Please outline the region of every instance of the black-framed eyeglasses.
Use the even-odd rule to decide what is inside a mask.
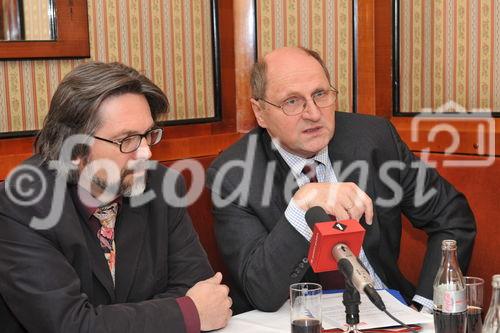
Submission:
[[[256,99],[267,103],[271,105],[281,109],[285,114],[290,116],[297,115],[303,113],[306,107],[307,103],[307,99],[303,97],[299,96],[295,96],[289,98],[279,105],[271,102],[264,99]],[[332,106],[335,102],[339,91],[332,87],[327,90],[323,90],[315,92],[311,97],[315,105],[319,108],[324,108]]]
[[[99,137],[94,135],[93,137],[96,139],[107,142],[112,143],[119,146],[121,153],[130,153],[136,151],[140,146],[143,138],[145,138],[148,145],[151,146],[155,145],[161,141],[163,130],[162,128],[153,128],[142,134],[136,134],[130,135],[120,140],[111,140]]]

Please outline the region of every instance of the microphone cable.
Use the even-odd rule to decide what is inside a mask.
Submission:
[[[403,322],[394,316],[389,312],[388,311],[381,297],[377,291],[371,285],[367,285],[363,290],[363,291],[368,298],[377,308],[383,312],[393,320],[399,324],[406,329],[407,333],[408,332],[416,333],[417,331],[413,329],[408,325]]]
[[[364,288],[364,291],[367,296],[370,300],[377,308],[383,312],[393,320],[408,330],[408,332],[416,333],[416,331],[411,328],[406,324],[398,319],[389,312],[388,312],[386,307],[382,299],[378,293],[374,288],[369,285]]]
[[[413,329],[409,326],[401,321],[395,317],[389,312],[388,313],[387,309],[384,309],[383,312],[387,315],[393,320],[400,324],[401,326],[405,327],[408,331],[409,332],[416,333],[417,331]]]

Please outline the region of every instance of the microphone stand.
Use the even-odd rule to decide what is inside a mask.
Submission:
[[[349,326],[345,332],[350,333],[362,333],[358,330],[357,325],[359,322],[359,304],[361,303],[360,299],[360,295],[359,293],[349,280],[350,279],[346,279],[346,287],[343,293],[343,303],[345,307],[346,317],[346,322]]]

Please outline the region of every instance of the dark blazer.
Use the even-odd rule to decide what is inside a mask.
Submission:
[[[39,202],[28,207],[18,206],[11,201],[6,193],[6,183],[0,183],[0,332],[185,332],[184,318],[176,300],[198,281],[210,277],[213,273],[186,209],[169,206],[163,198],[162,183],[166,173],[169,178],[165,185],[176,191],[180,197],[185,190],[182,178],[174,171],[159,165],[156,169],[148,171],[147,191],[152,190],[157,198],[140,207],[132,207],[129,200],[125,197],[116,222],[115,237],[117,250],[116,273],[116,287],[113,288],[111,276],[98,241],[80,215],[67,190],[64,196],[62,213],[55,226],[47,230],[35,230],[29,226],[32,216],[43,218],[48,215],[51,208],[55,177],[44,165],[40,167],[49,189]],[[37,166],[41,163],[36,155],[25,163]],[[40,187],[40,181],[28,182],[36,192]],[[11,187],[10,191],[16,192],[19,188]]]
[[[425,205],[415,206],[414,201],[418,169],[410,166],[418,160],[401,140],[396,131],[388,121],[376,117],[337,112],[335,118],[335,134],[329,145],[329,155],[339,181],[359,183],[362,172],[356,169],[345,177],[346,168],[354,162],[367,164],[368,176],[365,191],[374,202],[375,217],[372,226],[360,221],[366,230],[363,246],[366,256],[378,275],[387,286],[400,291],[408,301],[416,294],[432,299],[432,284],[441,259],[441,243],[443,239],[454,239],[458,241],[460,266],[465,271],[469,262],[475,237],[475,221],[466,199],[433,169],[424,169],[425,183],[424,194],[432,187],[438,191]],[[290,169],[276,150],[272,148],[270,137],[265,129],[256,128],[219,156],[207,171],[207,185],[211,188],[214,207],[216,239],[230,272],[238,283],[232,289],[235,311],[243,311],[256,308],[266,311],[276,311],[288,297],[288,289],[290,284],[302,281],[318,281],[307,262],[308,243],[285,218],[284,213],[290,199],[297,187],[293,176],[288,178],[295,189],[288,193],[284,193]],[[403,276],[397,265],[400,249],[401,229],[401,214],[407,215],[414,227],[424,230],[428,236],[428,248],[417,288]],[[384,207],[376,202],[376,198],[389,199],[394,197],[393,184],[399,184],[403,194],[400,204]],[[393,168],[387,173],[394,182],[383,181],[379,171],[385,161],[400,161],[400,168]],[[216,202],[225,199],[230,203],[220,208]],[[271,188],[272,194],[266,196]]]

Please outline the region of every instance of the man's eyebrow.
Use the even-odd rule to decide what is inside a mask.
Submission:
[[[281,93],[280,96],[278,99],[280,102],[284,102],[285,101],[291,97],[294,97],[301,96],[301,94],[294,90],[290,90],[288,91],[284,91],[282,95]]]
[[[123,138],[131,135],[142,134],[147,132],[152,129],[156,127],[156,124],[152,124],[147,130],[141,133],[137,131],[133,131],[129,130],[120,132],[113,136],[113,138],[118,138],[123,137]]]
[[[315,89],[312,94],[315,94],[319,92],[324,92],[330,89],[326,88],[327,89],[320,87],[316,89]]]
[[[293,97],[308,97],[294,90],[289,90],[291,91],[284,91],[283,97],[280,97],[278,101],[283,102],[287,100],[288,98]],[[322,87],[318,87],[311,92],[311,96],[316,93],[320,91],[325,91],[329,89],[327,88]]]

